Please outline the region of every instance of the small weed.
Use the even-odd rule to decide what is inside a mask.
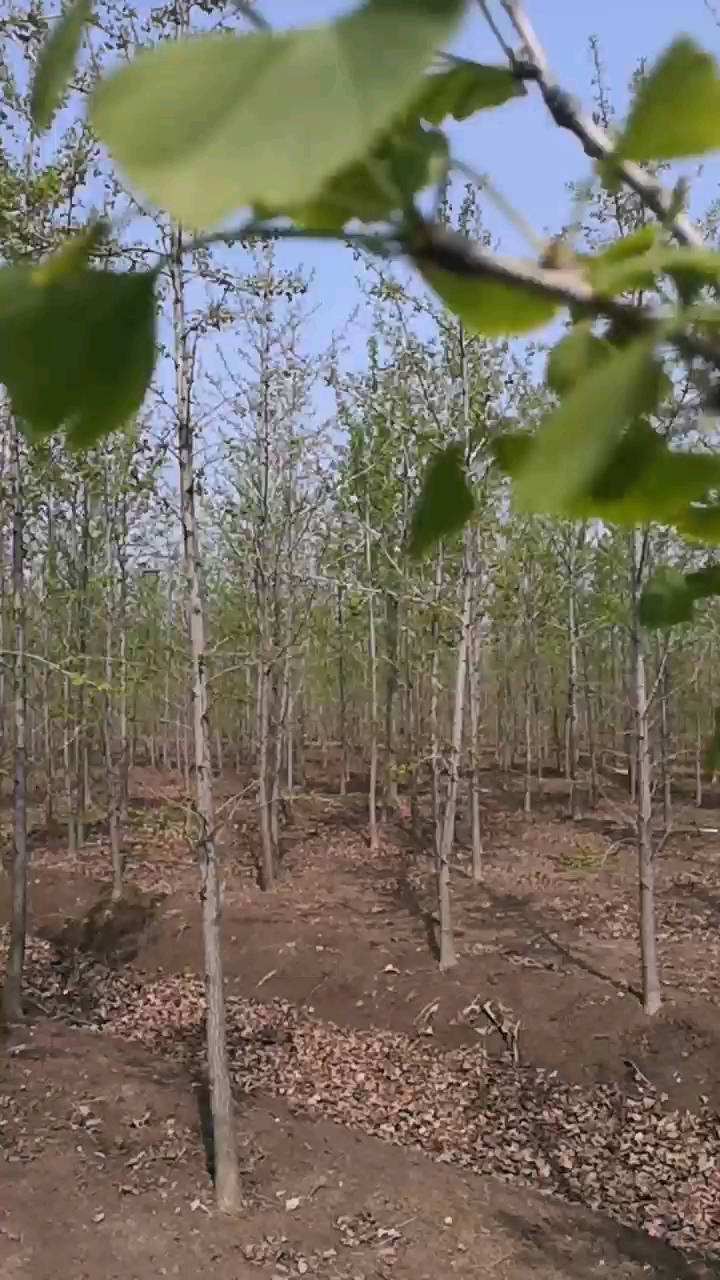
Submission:
[[[562,854],[559,860],[560,869],[588,874],[596,873],[602,865],[602,856],[594,847],[577,845],[572,853]]]

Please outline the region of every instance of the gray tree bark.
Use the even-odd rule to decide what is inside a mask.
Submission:
[[[215,830],[215,817],[212,772],[205,617],[200,571],[192,415],[192,383],[193,361],[187,334],[181,229],[173,232],[172,275],[176,386],[176,401],[181,513],[192,674],[192,704],[198,828],[197,845],[199,864],[205,972],[207,1051],[213,1130],[214,1179],[218,1208],[226,1213],[238,1210],[240,1203],[240,1185],[234,1117],[226,1039],[224,988],[221,949],[221,901]]]
[[[639,604],[646,539],[640,529],[632,534],[632,603],[631,632],[633,667],[635,735],[637,758],[636,774],[637,782],[637,841],[639,873],[641,974],[643,1007],[647,1014],[654,1015],[661,1007],[661,987],[658,967],[655,916],[655,854],[652,825],[651,759],[644,645],[639,619]]]
[[[24,561],[24,502],[20,432],[13,417],[10,423],[13,489],[12,562],[12,602],[15,650],[13,664],[14,708],[14,782],[13,855],[11,872],[10,933],[6,973],[3,994],[3,1015],[7,1024],[23,1020],[23,974],[26,943],[28,854],[27,837],[26,683]]]

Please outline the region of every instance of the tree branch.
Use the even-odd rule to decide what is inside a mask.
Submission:
[[[524,80],[533,80],[537,83],[548,111],[558,127],[568,130],[579,140],[586,155],[596,161],[611,161],[626,184],[658,219],[667,225],[680,243],[693,248],[705,247],[702,236],[683,212],[674,210],[675,198],[656,179],[634,163],[619,159],[607,134],[583,109],[578,100],[560,85],[553,74],[543,48],[519,0],[499,0],[522,45],[520,58],[511,53],[511,66]],[[507,57],[507,47],[494,22],[489,23]],[[478,0],[481,10],[487,19],[487,0]]]
[[[653,335],[671,342],[689,359],[700,358],[720,371],[720,346],[698,333],[685,329],[668,332],[669,314],[631,304],[596,293],[591,284],[577,268],[547,268],[528,260],[496,256],[482,244],[446,227],[423,223],[405,250],[418,267],[429,266],[469,279],[492,279],[516,287],[520,285],[528,291],[557,300],[559,304],[581,310],[588,315],[608,318],[617,322],[630,332]]]

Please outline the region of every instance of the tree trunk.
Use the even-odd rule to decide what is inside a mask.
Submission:
[[[258,686],[257,691],[258,795],[259,819],[261,846],[260,887],[265,891],[269,891],[273,886],[275,879],[275,863],[270,816],[270,800],[268,782],[270,719],[269,704],[269,693],[270,677],[260,654],[257,671]]]
[[[74,773],[74,796],[77,842],[78,850],[83,848],[85,836],[85,820],[89,804],[87,770],[87,739],[88,735],[86,686],[83,682],[88,672],[89,608],[90,508],[88,483],[86,479],[82,485],[82,514],[80,543],[78,644],[79,672],[81,679],[76,694],[76,727]]]
[[[220,925],[221,903],[216,844],[211,754],[205,621],[200,574],[192,420],[192,358],[186,328],[182,236],[179,227],[173,234],[172,272],[177,424],[181,512],[192,674],[192,700],[198,829],[197,845],[199,862],[207,1013],[207,1054],[213,1128],[214,1179],[218,1208],[224,1212],[236,1211],[240,1204],[240,1184],[226,1035]]]
[[[396,707],[398,684],[398,600],[395,594],[386,594],[386,633],[387,665],[385,695],[386,772],[383,805],[387,814],[392,815],[397,811],[399,801],[397,775],[397,764],[395,740],[396,734]]]
[[[582,648],[583,668],[583,675],[585,690],[585,699],[590,772],[589,801],[591,809],[596,804],[598,792],[597,732],[600,717],[595,711],[590,675],[589,659],[587,645],[583,642]]]
[[[283,746],[288,725],[288,715],[290,691],[290,666],[289,651],[286,647],[281,688],[279,695],[276,690],[276,707],[279,701],[278,713],[276,717],[271,806],[271,824],[273,848],[276,870],[279,866],[280,854],[280,814],[282,799],[282,767]]]
[[[698,662],[695,679],[696,708],[695,715],[695,803],[697,808],[701,808],[703,803],[703,745],[701,711],[700,666]]]
[[[344,587],[338,583],[337,592],[338,661],[338,687],[339,709],[340,747],[340,769],[339,792],[342,797],[346,794],[348,775],[347,709],[346,700],[345,661],[345,629],[344,606]]]
[[[369,654],[371,702],[370,713],[370,772],[368,802],[369,826],[369,843],[371,851],[375,851],[379,848],[377,817],[378,750],[377,741],[378,707],[376,631],[375,624],[375,606],[373,588],[372,553],[369,519],[369,504],[366,503],[365,522],[365,544],[368,591]]]
[[[653,1015],[659,1010],[661,1003],[661,990],[657,958],[655,919],[655,856],[652,827],[651,765],[644,649],[638,613],[639,599],[642,581],[645,539],[641,530],[632,534],[632,636],[635,714],[635,737],[637,748],[637,834],[639,873],[641,967],[643,1004],[646,1014]]]
[[[13,857],[11,875],[10,930],[6,974],[3,995],[3,1011],[5,1022],[9,1024],[23,1020],[22,986],[26,942],[28,854],[27,840],[26,682],[24,570],[24,514],[20,441],[19,429],[14,417],[11,421],[12,443],[13,510],[12,543],[12,598],[15,652],[13,663],[14,703],[14,794]]]
[[[483,877],[483,855],[480,800],[479,738],[481,708],[480,703],[481,690],[480,681],[480,620],[475,620],[470,635],[469,672],[470,737],[471,795],[472,874],[475,881],[480,881]]]
[[[124,495],[121,495],[119,506],[119,525],[116,546],[119,576],[118,602],[119,624],[119,726],[120,748],[119,773],[119,822],[124,825],[128,820],[130,752],[128,708],[127,629],[127,503]]]
[[[105,485],[106,585],[105,640],[104,742],[105,756],[108,823],[112,871],[112,899],[117,902],[121,899],[123,888],[123,865],[119,821],[118,787],[114,758],[114,733],[113,690],[115,675],[113,668],[113,586],[114,564],[112,538],[113,513],[110,506],[109,462],[106,458]]]
[[[77,854],[77,836],[73,797],[72,764],[72,754],[71,749],[74,739],[74,733],[72,727],[72,697],[70,677],[66,671],[63,683],[63,704],[64,724],[63,747],[63,761],[67,826],[68,854],[71,859]]]
[[[440,966],[444,971],[457,963],[452,923],[450,889],[450,858],[454,844],[460,758],[463,728],[467,657],[471,617],[472,579],[469,539],[472,535],[469,530],[466,534],[465,545],[462,618],[457,653],[454,703],[450,745],[446,760],[446,783],[441,830],[441,839],[437,869],[438,899],[440,926]]]
[[[525,749],[524,792],[524,801],[523,808],[526,815],[530,815],[532,808],[532,785],[533,779],[532,756],[532,710],[530,676],[527,671],[524,686],[524,745]]]
[[[581,816],[577,774],[578,768],[578,760],[577,727],[578,723],[577,702],[578,676],[576,607],[576,559],[575,536],[574,533],[568,573],[568,721],[567,744],[567,775],[569,787],[569,813],[572,820],[578,820]]]
[[[443,563],[442,545],[439,544],[436,552],[434,582],[434,609],[432,625],[432,643],[430,709],[430,727],[432,774],[432,810],[434,855],[437,868],[440,862],[442,833],[442,764],[440,752],[438,712],[438,705],[440,682],[439,625],[439,602],[442,583]]]
[[[661,772],[663,803],[663,823],[665,832],[669,831],[672,815],[672,768],[670,760],[671,742],[670,717],[669,705],[671,689],[670,658],[669,651],[660,657],[663,664],[660,683],[660,732]]]

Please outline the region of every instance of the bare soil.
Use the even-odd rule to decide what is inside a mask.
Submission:
[[[254,816],[241,779],[222,779],[225,961],[243,1157],[245,1206],[238,1220],[215,1216],[203,1142],[201,939],[192,856],[182,831],[183,801],[179,782],[146,769],[136,776],[128,846],[128,892],[119,912],[109,906],[107,837],[99,820],[81,857],[69,866],[60,833],[34,832],[29,997],[36,1022],[7,1036],[0,1053],[0,1276],[5,1279],[191,1276],[210,1263],[220,1276],[437,1277],[553,1277],[706,1275],[717,1268],[708,1252],[720,1247],[720,1107],[719,1036],[720,810],[677,806],[673,835],[661,854],[658,918],[666,1003],[656,1019],[645,1018],[637,997],[636,892],[630,813],[616,791],[580,824],[567,821],[562,784],[548,781],[536,814],[522,816],[515,787],[489,773],[484,780],[486,875],[480,886],[470,880],[462,827],[453,884],[460,964],[448,975],[436,968],[431,868],[404,810],[384,830],[379,855],[367,852],[362,795],[338,798],[326,773],[318,768],[284,833],[283,879],[273,894],[261,895],[254,878]],[[0,873],[0,911],[5,912],[7,888]]]

